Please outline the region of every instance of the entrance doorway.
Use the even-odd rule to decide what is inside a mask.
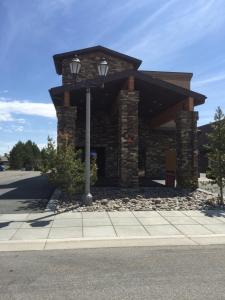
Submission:
[[[97,172],[98,178],[101,178],[105,176],[105,149],[106,148],[102,147],[91,148],[91,156],[96,159],[97,168],[98,168]]]
[[[105,174],[105,148],[103,147],[93,147],[95,148],[91,148],[91,158],[97,159],[96,160],[97,168],[97,174],[98,178],[104,178]],[[85,149],[86,148],[82,147],[77,148],[80,149],[82,152],[82,159],[84,162],[85,158]]]

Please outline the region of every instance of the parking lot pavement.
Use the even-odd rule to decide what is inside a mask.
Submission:
[[[49,198],[53,190],[53,188],[49,185],[45,176],[41,176],[40,172],[34,171],[5,171],[0,173],[0,214],[6,214],[36,212],[41,212],[45,208]]]

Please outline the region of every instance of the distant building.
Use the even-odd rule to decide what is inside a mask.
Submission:
[[[205,103],[206,96],[190,90],[190,82],[193,74],[184,72],[139,71],[141,60],[129,56],[101,46],[88,48],[54,55],[54,61],[57,74],[62,76],[62,85],[50,89],[50,94],[56,110],[58,121],[58,143],[59,147],[67,138],[74,147],[83,149],[85,144],[85,84],[95,85],[99,83],[97,72],[97,64],[103,56],[109,64],[109,71],[104,84],[104,89],[98,88],[92,88],[91,119],[91,151],[97,155],[98,172],[99,178],[103,178],[106,184],[115,184],[127,187],[133,187],[142,184],[148,184],[153,179],[164,179],[168,172],[175,172],[178,187],[198,187],[198,152],[197,129],[198,112],[194,111],[194,107]],[[76,79],[71,75],[69,64],[77,54],[81,62],[81,70]]]
[[[5,166],[5,167],[9,166],[9,161],[7,157],[5,156],[0,156],[0,165]]]

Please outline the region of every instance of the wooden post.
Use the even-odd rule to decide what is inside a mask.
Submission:
[[[129,76],[128,81],[127,87],[128,91],[134,91],[134,76]]]
[[[64,105],[65,107],[69,107],[70,105],[70,92],[68,91],[64,91]]]
[[[184,102],[184,107],[183,105],[184,109],[184,110],[189,111],[193,111],[194,109],[194,99],[191,97],[187,97],[189,98],[185,101]]]

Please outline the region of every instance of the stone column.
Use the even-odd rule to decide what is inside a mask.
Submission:
[[[58,147],[62,146],[65,142],[72,146],[75,147],[75,131],[76,123],[77,111],[77,107],[69,106],[59,106],[61,107],[56,107],[56,112],[58,120],[57,133],[57,141]]]
[[[121,186],[128,187],[137,187],[139,182],[138,181],[138,111],[139,93],[136,91],[121,90],[118,98],[119,118],[119,167],[119,172],[120,182]]]
[[[176,145],[177,161],[176,172],[177,186],[181,188],[198,188],[198,160],[197,131],[197,127],[198,113],[194,111],[180,111],[176,118]]]

